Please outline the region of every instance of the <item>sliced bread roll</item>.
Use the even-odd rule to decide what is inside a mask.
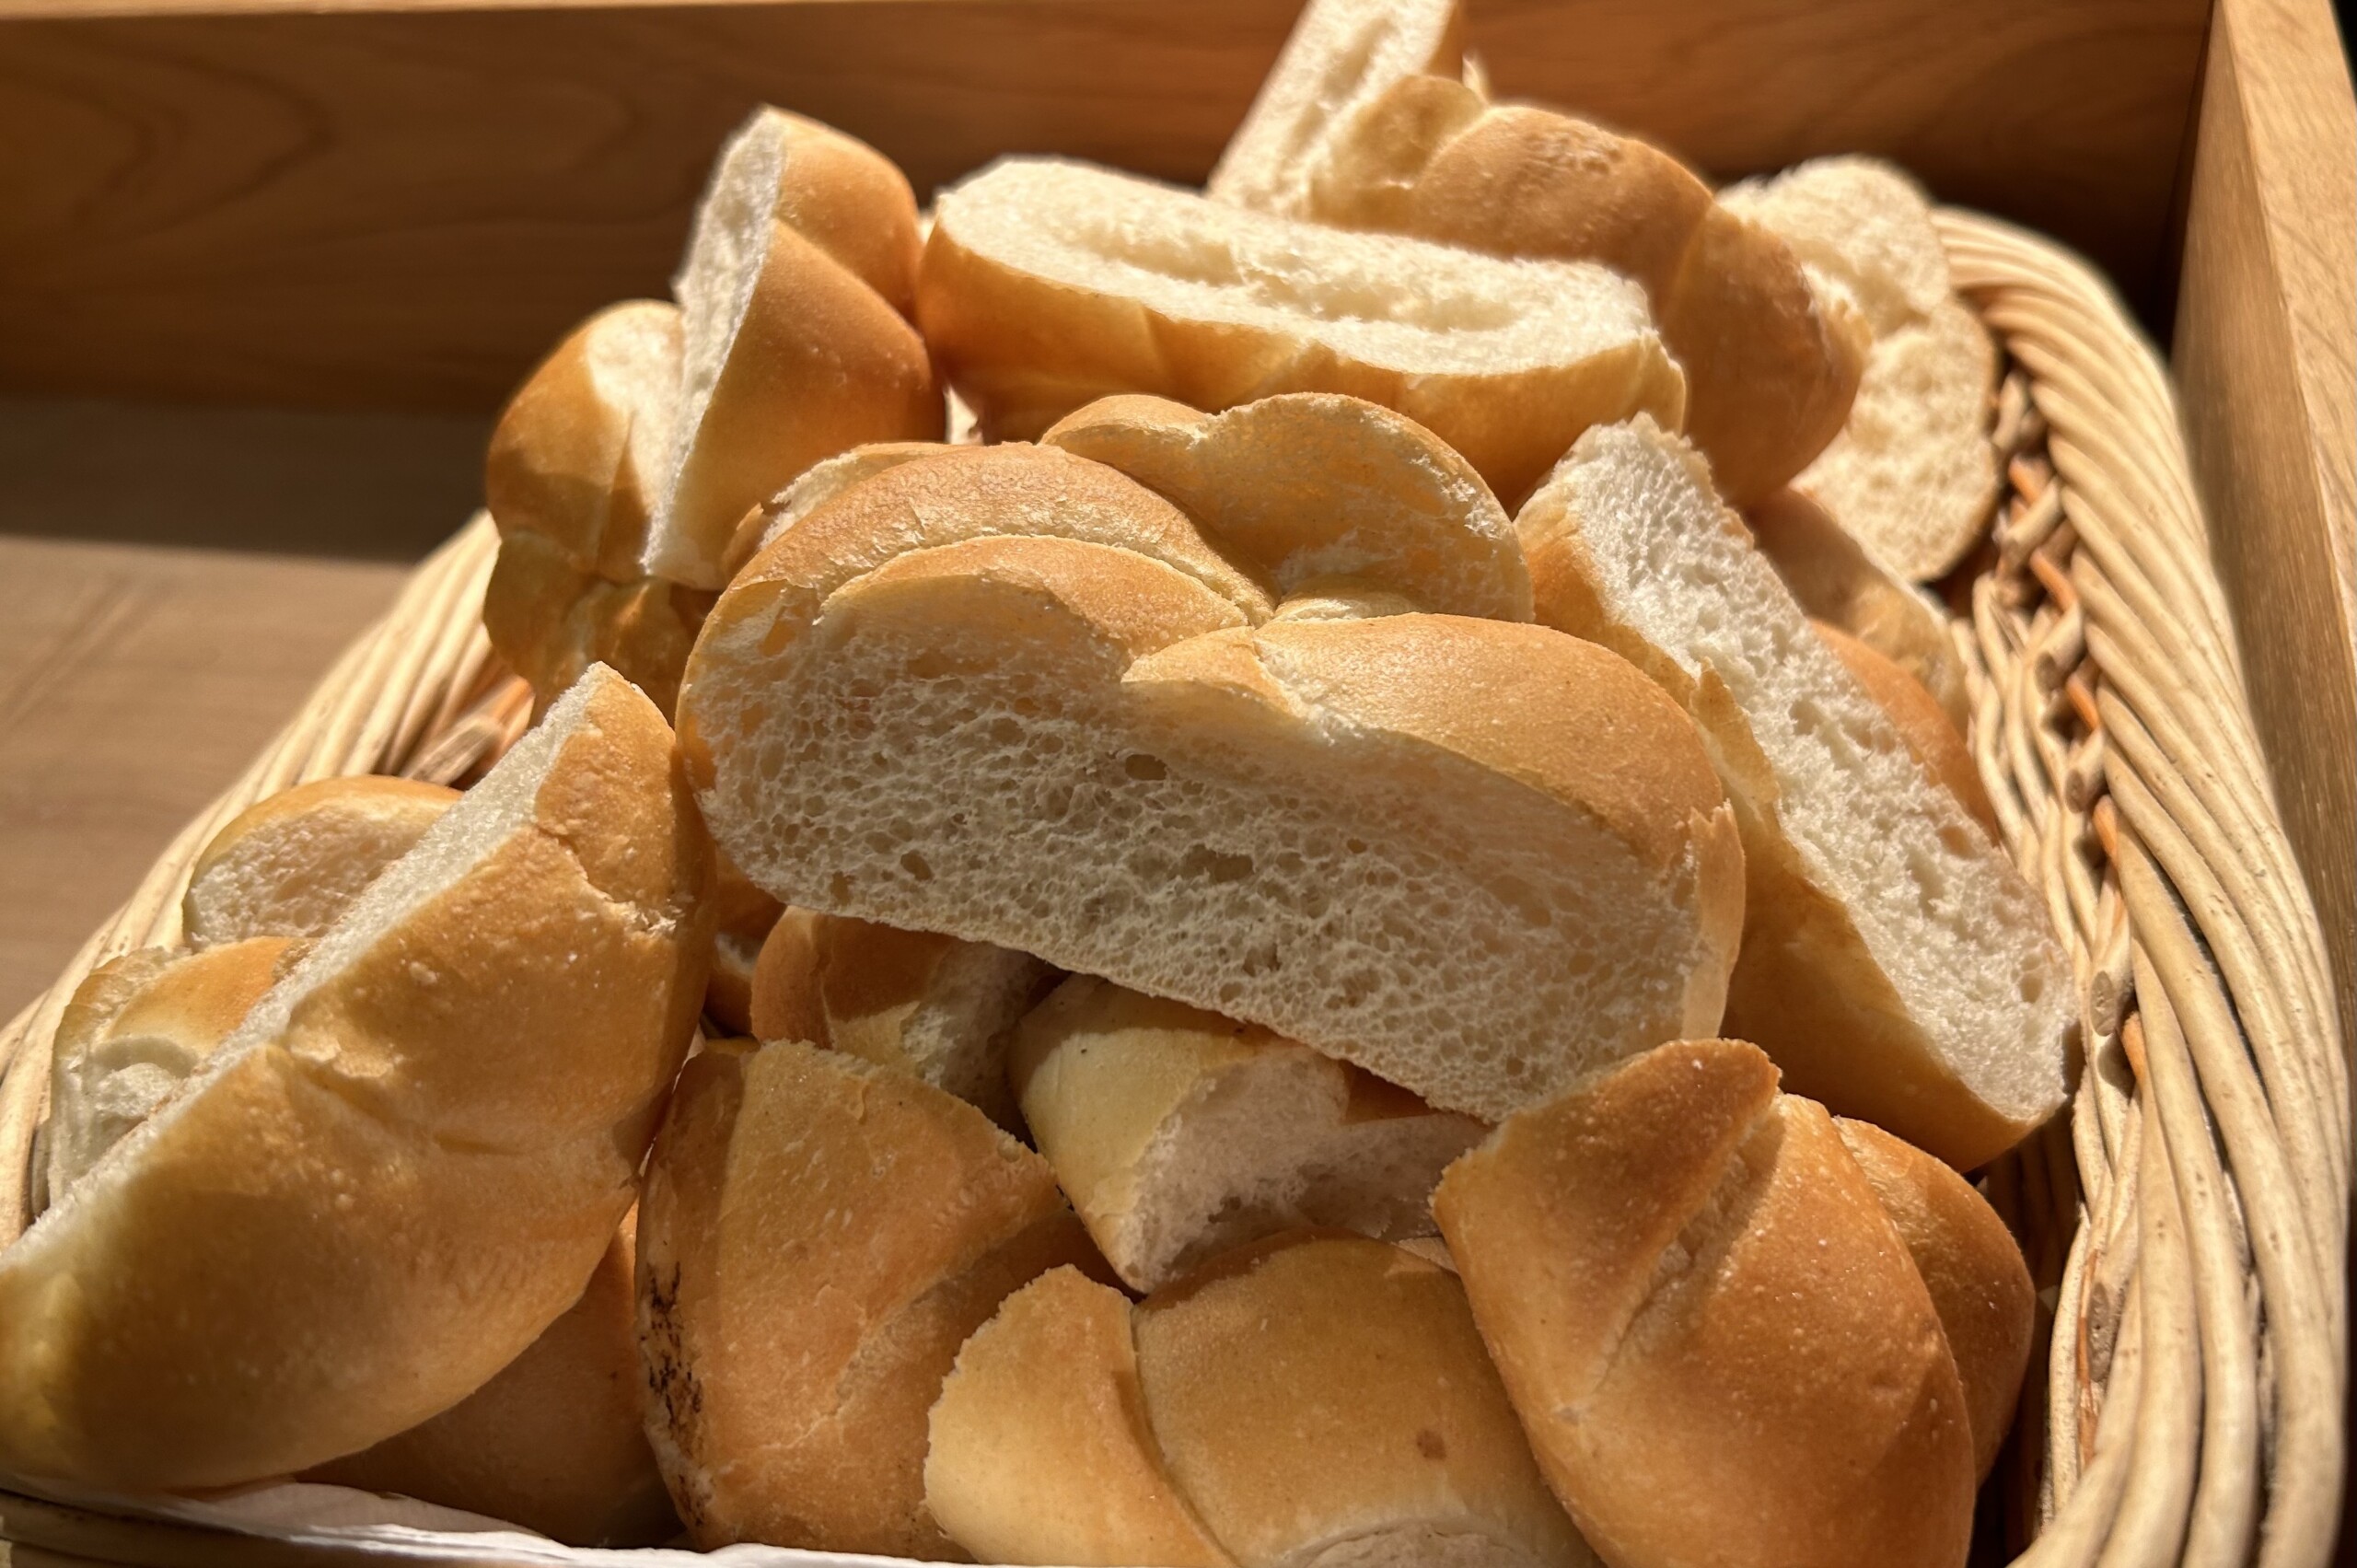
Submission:
[[[1723,492],[1747,502],[1771,494],[1811,462],[1841,428],[1858,388],[1869,335],[1841,297],[1814,293],[1798,260],[1775,233],[1718,204],[1698,177],[1666,152],[1573,117],[1526,105],[1492,105],[1476,90],[1441,75],[1400,78],[1330,131],[1304,215],[1353,228],[1411,235],[1498,256],[1603,263],[1642,285],[1686,383],[1685,430],[1709,459]]]
[[[932,1414],[926,1496],[958,1541],[986,1561],[1042,1563],[1365,1564],[1372,1568],[1538,1568],[1595,1562],[1542,1481],[1453,1275],[1378,1241],[1295,1232],[1234,1252],[1131,1309],[1115,1292],[1062,1271],[1028,1285],[967,1342]]]
[[[751,1011],[753,1033],[761,1040],[799,1040],[908,1073],[981,1109],[1002,1127],[1018,1126],[1015,1094],[1008,1082],[1005,1058],[1016,1025],[1054,981],[1051,969],[1027,954],[933,933],[904,931],[854,919],[789,908],[765,941],[755,973]]]
[[[900,464],[945,450],[945,443],[931,441],[905,441],[865,444],[816,463],[760,506],[747,513],[730,544],[726,568],[732,580],[744,565],[779,535],[850,487]]]
[[[1893,1225],[1821,1106],[1777,1092],[1777,1071],[1754,1046],[1706,1040],[1664,1045],[1549,1105],[1515,1116],[1445,1176],[1434,1206],[1475,1316],[1549,1481],[1598,1554],[1620,1568],[1664,1568],[1682,1563],[1809,1563],[1815,1568],[1961,1568],[1970,1537],[1976,1472],[1962,1387],[1933,1302]]]
[[[399,861],[377,879],[159,1109],[98,1159],[0,1259],[0,1468],[131,1490],[228,1485],[291,1472],[370,1446],[448,1407],[491,1378],[579,1297],[624,1212],[703,991],[711,849],[675,768],[671,736],[650,703],[610,672],[596,669]]]
[[[1155,1290],[1231,1248],[1301,1225],[1342,1229],[1387,1241],[1433,1234],[1428,1197],[1443,1168],[1487,1131],[1471,1118],[1434,1110],[1412,1095],[1260,1028],[1126,990],[1091,976],[1067,978],[1016,1029],[1008,1066],[1028,1127],[1097,1246],[1131,1289]]]
[[[1713,494],[1704,464],[1681,440],[1641,421],[1585,436],[1518,518],[1543,621],[1621,651],[1689,707],[1709,738],[1743,830],[1748,882],[1746,936],[1728,999],[1726,1026],[1766,1047],[1796,1090],[1890,1130],[1965,1169],[2009,1148],[2060,1105],[2065,1093],[2064,1044],[2076,1010],[2069,971],[2034,892],[1954,795],[1933,780],[1882,708],[1821,642],[1736,518]]]
[[[1788,488],[1747,510],[1745,519],[1756,543],[1802,609],[1812,618],[1832,625],[1891,660],[1929,691],[1959,733],[1968,731],[1972,716],[1965,674],[1942,606],[1882,566],[1810,496]]]
[[[407,853],[460,796],[455,789],[414,781],[374,775],[320,780],[286,789],[250,807],[219,830],[198,854],[182,903],[183,932],[191,946],[203,947],[261,936],[298,938],[321,936],[383,869]]]
[[[1724,204],[1777,234],[1805,261],[1822,298],[1855,301],[1871,327],[1873,342],[1845,428],[1795,480],[1879,561],[1908,580],[1929,581],[1947,574],[1985,533],[1998,492],[2000,465],[1990,436],[1998,365],[1995,345],[1976,315],[1956,296],[1926,192],[1895,166],[1864,156],[1815,159],[1765,181],[1746,181],[1723,194]]]
[[[1949,719],[1929,690],[1892,660],[1839,629],[1812,618],[1810,623],[1819,639],[1890,721],[1909,750],[1928,775],[1953,795],[1994,842],[2002,837],[1996,817],[1964,736]]]
[[[667,718],[675,707],[680,669],[716,595],[658,576],[640,575],[617,582],[565,560],[559,547],[535,533],[517,532],[505,535],[486,588],[483,611],[485,632],[494,650],[531,686],[537,707],[544,711],[594,667],[603,664],[643,691]]]
[[[1458,0],[1310,0],[1204,186],[1211,199],[1290,216],[1308,216],[1309,181],[1338,127],[1349,123],[1357,110],[1399,79],[1418,74],[1455,75],[1461,67],[1464,23]]]
[[[951,1549],[923,1505],[926,1418],[960,1345],[1014,1288],[1061,1264],[1102,1268],[1042,1161],[968,1105],[914,1078],[838,1052],[789,1042],[722,1044],[699,1054],[682,1074],[649,1167],[639,1228],[639,1329],[654,1400],[648,1432],[678,1512],[699,1547],[739,1541],[939,1559]]]
[[[1713,1026],[1740,909],[1740,855],[1721,788],[1686,714],[1618,656],[1542,628],[1435,614],[1264,623],[1268,603],[1160,499],[1097,464],[1020,447],[944,454],[872,478],[784,535],[725,595],[691,663],[681,726],[708,819],[748,875],[790,904],[996,945],[1254,1023],[1350,1061],[1445,1108],[1491,1119],[1670,1033]]]
[[[1338,394],[1300,393],[1269,397],[1212,416],[1155,396],[1129,395],[1100,400],[1059,421],[1040,440],[1116,469],[1172,501],[1210,538],[1263,577],[1281,598],[1314,592],[1387,593],[1419,610],[1515,621],[1531,619],[1528,575],[1510,520],[1470,464],[1429,431],[1381,405]]]
[[[634,1215],[627,1216],[577,1301],[491,1380],[446,1411],[356,1454],[314,1468],[303,1479],[413,1498],[517,1524],[570,1545],[627,1547],[660,1544],[679,1529],[644,1432],[646,1399],[634,1324]]]
[[[1406,238],[1353,234],[1222,204],[1151,181],[1060,159],[1005,159],[941,195],[921,275],[919,319],[944,369],[994,439],[1033,439],[1068,412],[1110,393],[1146,392],[1213,412],[1289,390],[1343,392],[1400,411],[1463,454],[1501,499],[1518,499],[1582,429],[1643,410],[1676,425],[1686,393],[1636,286],[1604,268],[1585,263],[1504,261]]]

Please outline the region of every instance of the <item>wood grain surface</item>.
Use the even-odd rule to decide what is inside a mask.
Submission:
[[[14,391],[485,410],[564,327],[598,304],[661,290],[715,143],[754,102],[773,100],[842,125],[900,160],[922,193],[1003,152],[1054,149],[1186,181],[1204,174],[1287,31],[1299,0],[853,0],[850,3],[598,7],[85,4],[83,0],[0,0],[0,385]],[[1504,93],[1553,99],[1662,140],[1726,177],[1836,149],[1884,152],[1910,164],[1946,199],[1996,209],[2083,246],[2147,306],[2161,297],[2171,199],[2200,54],[2208,0],[1474,0],[1472,42]]]
[[[2279,798],[2322,917],[2339,985],[2344,1043],[2357,1040],[2357,111],[2345,57],[2324,0],[2220,0],[2208,53],[2189,192],[2173,363],[2220,570],[2237,616],[2255,711],[2277,778]]]

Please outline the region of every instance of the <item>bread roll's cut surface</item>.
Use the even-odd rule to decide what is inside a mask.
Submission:
[[[1028,1128],[1100,1249],[1132,1289],[1155,1290],[1230,1248],[1286,1229],[1322,1225],[1393,1241],[1433,1232],[1428,1196],[1442,1169],[1486,1132],[1472,1118],[1434,1110],[1411,1095],[1262,1028],[1126,990],[1093,977],[1070,977],[1019,1025],[1008,1065]]]
[[[0,1260],[0,1467],[128,1489],[222,1486],[285,1473],[368,1446],[447,1408],[490,1378],[578,1298],[621,1217],[702,994],[711,847],[675,770],[671,735],[649,703],[609,671],[595,670],[399,861],[376,880],[159,1109],[110,1149]]]
[[[182,905],[184,932],[192,946],[202,947],[261,936],[306,938],[322,935],[372,879],[415,843],[459,796],[457,791],[438,785],[388,776],[322,779],[283,791],[250,807],[222,828],[199,854]]]
[[[362,1452],[314,1468],[303,1479],[409,1497],[517,1524],[570,1545],[626,1547],[659,1544],[679,1529],[644,1433],[645,1396],[634,1323],[634,1223],[627,1217],[576,1302],[490,1381],[448,1410]]]
[[[1664,1045],[1546,1106],[1512,1117],[1444,1178],[1434,1206],[1480,1330],[1551,1485],[1601,1557],[1624,1568],[1675,1564],[1961,1565],[1970,1539],[1975,1472],[1963,1391],[1933,1305],[1899,1237],[1821,1107],[1777,1091],[1775,1069],[1754,1046],[1706,1040]]]
[[[1642,422],[1585,436],[1518,518],[1543,621],[1623,652],[1689,706],[1709,738],[1744,832],[1747,880],[1746,936],[1730,991],[1725,1026],[1767,1048],[1795,1089],[1894,1132],[1965,1169],[2007,1149],[2057,1109],[2065,1094],[2064,1042],[2075,1010],[2069,973],[2035,895],[1964,807],[1915,761],[1898,728],[1821,642],[1733,515],[1717,501],[1701,461],[1681,442]]]
[[[912,1077],[841,1053],[790,1041],[714,1047],[683,1072],[649,1169],[639,1234],[639,1331],[655,1400],[648,1430],[673,1500],[697,1545],[709,1549],[735,1541],[939,1558],[950,1546],[923,1505],[927,1416],[960,1345],[1011,1291],[1050,1268],[1076,1263],[1102,1269],[1043,1162],[964,1103]]]
[[[1811,625],[1840,664],[1883,711],[1925,772],[1952,795],[1994,842],[2001,841],[1997,819],[1965,738],[1924,685],[1883,654],[1832,625],[1812,619]]]
[[[1584,263],[1505,261],[1407,238],[1346,232],[1217,203],[1152,181],[1059,159],[1006,159],[941,195],[921,278],[919,319],[946,372],[994,438],[1032,439],[1068,412],[1111,393],[1149,393],[1213,412],[1285,391],[1339,391],[1399,410],[1461,452],[1502,499],[1518,499],[1583,428],[1643,410],[1675,425],[1685,410],[1685,384],[1664,350],[1639,288],[1604,268]]]
[[[681,722],[709,819],[746,872],[790,904],[996,945],[1248,1021],[1351,1061],[1443,1108],[1491,1118],[1670,1033],[1714,1027],[1739,906],[1739,853],[1722,792],[1690,721],[1635,670],[1601,648],[1537,627],[1434,614],[1266,622],[1267,598],[1241,590],[1178,514],[1141,488],[1100,517],[1016,484],[1059,477],[1043,453],[1019,448],[924,459],[868,481],[780,539],[726,595],[691,662]],[[978,523],[1089,531],[1089,536],[971,536]]]
[[[1867,156],[1845,155],[1813,159],[1769,179],[1742,181],[1722,193],[1724,204],[1777,232],[1805,264],[1847,290],[1858,302],[1877,337],[1928,317],[1954,296],[1945,250],[1931,221],[1930,200],[1920,185],[1891,163]]]

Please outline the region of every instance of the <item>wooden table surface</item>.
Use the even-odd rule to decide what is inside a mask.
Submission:
[[[471,512],[484,425],[473,420],[0,402],[0,1018],[13,1014],[50,983],[91,930],[128,894],[175,831],[244,768],[344,645],[391,600],[407,565]]]

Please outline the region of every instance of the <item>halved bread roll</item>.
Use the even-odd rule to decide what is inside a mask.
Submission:
[[[1458,0],[1312,0],[1302,10],[1286,42],[1206,182],[1205,192],[1212,199],[1291,216],[1308,216],[1309,183],[1329,141],[1362,107],[1399,79],[1422,73],[1455,75],[1462,63],[1464,22]]]
[[[920,1081],[842,1053],[786,1042],[723,1042],[695,1057],[681,1075],[648,1170],[639,1232],[639,1336],[654,1396],[648,1432],[679,1514],[701,1548],[737,1541],[939,1559],[951,1549],[923,1504],[927,1414],[962,1342],[1019,1285],[1060,1264],[1102,1267],[1044,1163],[970,1106]]]
[[[1709,738],[1743,829],[1747,879],[1746,937],[1729,994],[1725,1026],[1767,1048],[1796,1089],[1884,1127],[1968,1169],[2010,1147],[2059,1107],[2065,1093],[2064,1044],[2076,1011],[2070,973],[2034,892],[1954,795],[1933,782],[1883,710],[1826,647],[1710,484],[1706,466],[1682,441],[1642,421],[1585,436],[1518,518],[1543,621],[1621,651],[1688,706]]]
[[[1732,1040],[1666,1044],[1550,1104],[1513,1117],[1444,1177],[1434,1207],[1481,1331],[1550,1482],[1598,1554],[1621,1568],[1705,1562],[1807,1562],[1815,1568],[1961,1568],[1970,1537],[1976,1471],[1962,1385],[1931,1296],[1891,1222],[1821,1106],[1777,1091],[1777,1071],[1757,1048]]]
[[[1051,426],[1040,441],[1112,467],[1172,501],[1212,540],[1262,572],[1279,598],[1341,590],[1393,594],[1412,609],[1513,621],[1532,619],[1528,575],[1510,520],[1471,465],[1433,434],[1399,413],[1360,399],[1333,393],[1276,395],[1211,416],[1164,399],[1133,394],[1098,400]]]
[[[1219,203],[1151,181],[1060,159],[1006,159],[940,195],[920,280],[920,321],[945,371],[995,439],[1033,439],[1065,414],[1109,393],[1146,392],[1213,412],[1289,390],[1342,392],[1401,411],[1463,455],[1502,499],[1517,500],[1582,429],[1643,411],[1678,424],[1686,393],[1636,286],[1604,268],[1584,263],[1504,261],[1412,239],[1345,232]]]
[[[1722,492],[1747,502],[1771,494],[1808,465],[1840,431],[1859,386],[1869,334],[1841,298],[1814,293],[1798,260],[1774,232],[1719,205],[1697,176],[1664,151],[1567,115],[1530,106],[1489,104],[1480,92],[1443,75],[1405,77],[1368,100],[1331,132],[1303,215],[1350,227],[1410,235],[1499,256],[1606,264],[1642,285],[1686,384],[1685,431],[1709,459]]]
[[[751,1007],[753,1033],[761,1040],[799,1040],[908,1073],[977,1107],[1002,1127],[1017,1126],[1016,1099],[1006,1074],[1006,1053],[1015,1026],[1052,983],[1053,970],[1028,954],[934,933],[900,930],[854,919],[789,908],[765,941],[756,970]]]
[[[2001,840],[1998,820],[1965,738],[1925,687],[1891,659],[1840,629],[1812,618],[1809,625],[1863,691],[1885,712],[1909,750],[1929,776],[1948,791],[1994,842]]]
[[[932,1413],[927,1502],[958,1542],[985,1561],[1073,1564],[1190,1563],[1260,1568],[1343,1562],[1378,1568],[1538,1568],[1595,1562],[1542,1481],[1453,1275],[1382,1242],[1297,1232],[1233,1252],[1131,1308],[1116,1292],[1060,1270],[1019,1291],[966,1343]]]
[[[1492,1118],[1661,1038],[1714,1027],[1739,911],[1740,854],[1722,790],[1689,718],[1631,667],[1602,649],[1538,627],[1433,614],[1265,622],[1269,600],[1164,501],[1107,469],[1050,449],[997,447],[921,459],[864,482],[781,537],[725,595],[691,660],[681,728],[707,819],[747,874],[790,904],[997,945],[1249,1021],[1350,1061],[1445,1108]]]
[[[1434,1110],[1411,1095],[1264,1029],[1126,990],[1094,977],[1071,976],[1016,1028],[1008,1067],[1028,1126],[1099,1249],[1131,1289],[1154,1291],[1229,1249],[1291,1228],[1321,1225],[1391,1241],[1434,1233],[1428,1199],[1443,1167],[1483,1136],[1486,1127],[1469,1117]]]
[[[445,1409],[489,1379],[577,1299],[624,1212],[702,994],[711,849],[674,765],[671,736],[650,703],[610,671],[595,670],[360,898],[159,1109],[102,1156],[0,1260],[0,1467],[134,1490],[227,1485],[285,1473],[370,1446]]]
[[[280,792],[250,807],[218,830],[198,854],[182,903],[183,932],[190,945],[201,948],[261,936],[315,937],[324,934],[372,879],[412,847],[460,796],[445,786],[384,776],[320,779]]]
[[[312,1469],[302,1479],[410,1497],[520,1525],[570,1545],[626,1547],[659,1544],[679,1529],[644,1432],[646,1398],[634,1324],[634,1216],[626,1217],[578,1299],[491,1380],[447,1411],[356,1454]]]

